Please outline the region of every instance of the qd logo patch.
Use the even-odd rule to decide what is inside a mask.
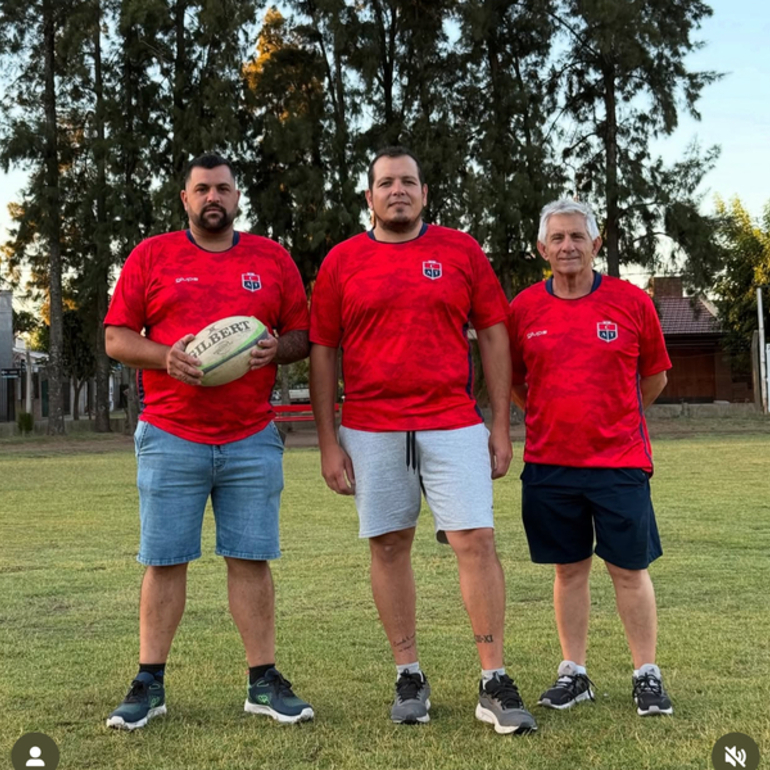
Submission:
[[[607,321],[597,322],[597,334],[600,339],[608,343],[617,339],[618,335],[618,328],[616,323]]]
[[[261,280],[259,275],[252,273],[242,274],[242,286],[249,291],[254,292],[261,289]]]
[[[434,261],[423,262],[423,272],[424,276],[432,280],[436,280],[442,277],[442,267],[441,263]]]

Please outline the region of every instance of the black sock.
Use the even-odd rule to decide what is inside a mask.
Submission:
[[[274,668],[275,663],[267,663],[269,664],[258,665],[260,666],[249,667],[249,685],[253,684],[263,677],[266,672],[271,668]]]
[[[165,669],[165,663],[155,664],[140,664],[139,669],[139,673],[145,672],[150,673],[158,680],[162,682],[164,677]]]

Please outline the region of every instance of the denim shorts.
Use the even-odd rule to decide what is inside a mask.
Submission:
[[[494,527],[492,473],[489,449],[489,432],[483,423],[459,429],[431,430],[408,432],[370,432],[341,427],[339,433],[341,445],[351,458],[356,482],[355,500],[360,522],[359,537],[369,538],[417,526],[423,494],[433,515],[436,538],[446,544],[446,532]]]
[[[574,563],[589,558],[594,550],[597,556],[613,565],[630,570],[642,570],[662,554],[662,550],[650,493],[649,475],[643,470],[631,468],[583,468],[527,463],[522,473],[522,516],[533,562],[564,564]]]
[[[138,561],[149,566],[165,566],[186,563],[201,556],[201,530],[207,499],[211,497],[216,527],[216,553],[221,556],[260,561],[279,558],[279,508],[283,482],[283,444],[277,429],[272,422],[261,431],[241,440],[219,445],[196,443],[178,437],[140,420],[134,436],[138,469],[137,484],[139,490],[141,535]]]

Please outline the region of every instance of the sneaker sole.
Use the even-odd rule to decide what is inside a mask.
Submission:
[[[141,728],[147,725],[150,719],[159,716],[167,715],[167,709],[165,705],[150,709],[146,717],[136,722],[126,722],[121,716],[109,717],[106,722],[106,726],[114,729],[118,729],[130,731]]]
[[[478,720],[493,725],[496,733],[501,734],[509,734],[524,735],[537,731],[537,725],[533,723],[532,724],[510,725],[501,725],[494,713],[484,708],[479,704],[477,704],[475,715]]]
[[[661,709],[656,706],[651,706],[648,710],[644,710],[640,708],[637,708],[637,714],[640,716],[648,716],[669,715],[673,715],[673,707],[669,707],[668,709]]]
[[[252,703],[247,699],[244,706],[244,711],[251,714],[268,716],[282,724],[293,724],[305,721],[311,721],[314,717],[314,712],[312,708],[308,707],[304,709],[297,715],[293,716],[279,713],[268,706]]]
[[[427,724],[430,720],[430,716],[427,712],[431,706],[430,699],[425,701],[426,714],[421,717],[394,718],[391,714],[391,720],[396,724],[404,724],[408,725],[415,724]]]
[[[553,704],[551,701],[542,699],[538,701],[538,705],[557,710],[565,710],[570,708],[580,702],[587,700],[593,700],[593,693],[590,689],[578,695],[575,699],[565,704]]]

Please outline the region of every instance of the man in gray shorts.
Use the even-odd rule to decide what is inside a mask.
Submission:
[[[403,147],[381,150],[370,164],[367,200],[374,216],[374,228],[336,246],[323,261],[313,293],[311,312],[311,395],[319,436],[323,476],[331,489],[341,494],[354,494],[360,518],[360,536],[370,539],[372,592],[397,665],[396,697],[390,715],[398,723],[428,723],[430,687],[419,663],[416,640],[415,591],[410,555],[423,492],[433,514],[438,537],[452,546],[458,561],[461,589],[483,668],[475,717],[494,726],[498,733],[529,733],[537,727],[503,665],[505,581],[495,548],[491,480],[506,474],[512,455],[509,430],[510,361],[506,326],[507,304],[502,289],[478,243],[462,232],[423,223],[422,215],[428,192],[417,159]],[[467,330],[470,324],[476,329],[493,415],[491,434],[484,425],[472,393],[473,376]],[[338,442],[334,421],[338,347],[344,349],[343,370],[346,396]]]

